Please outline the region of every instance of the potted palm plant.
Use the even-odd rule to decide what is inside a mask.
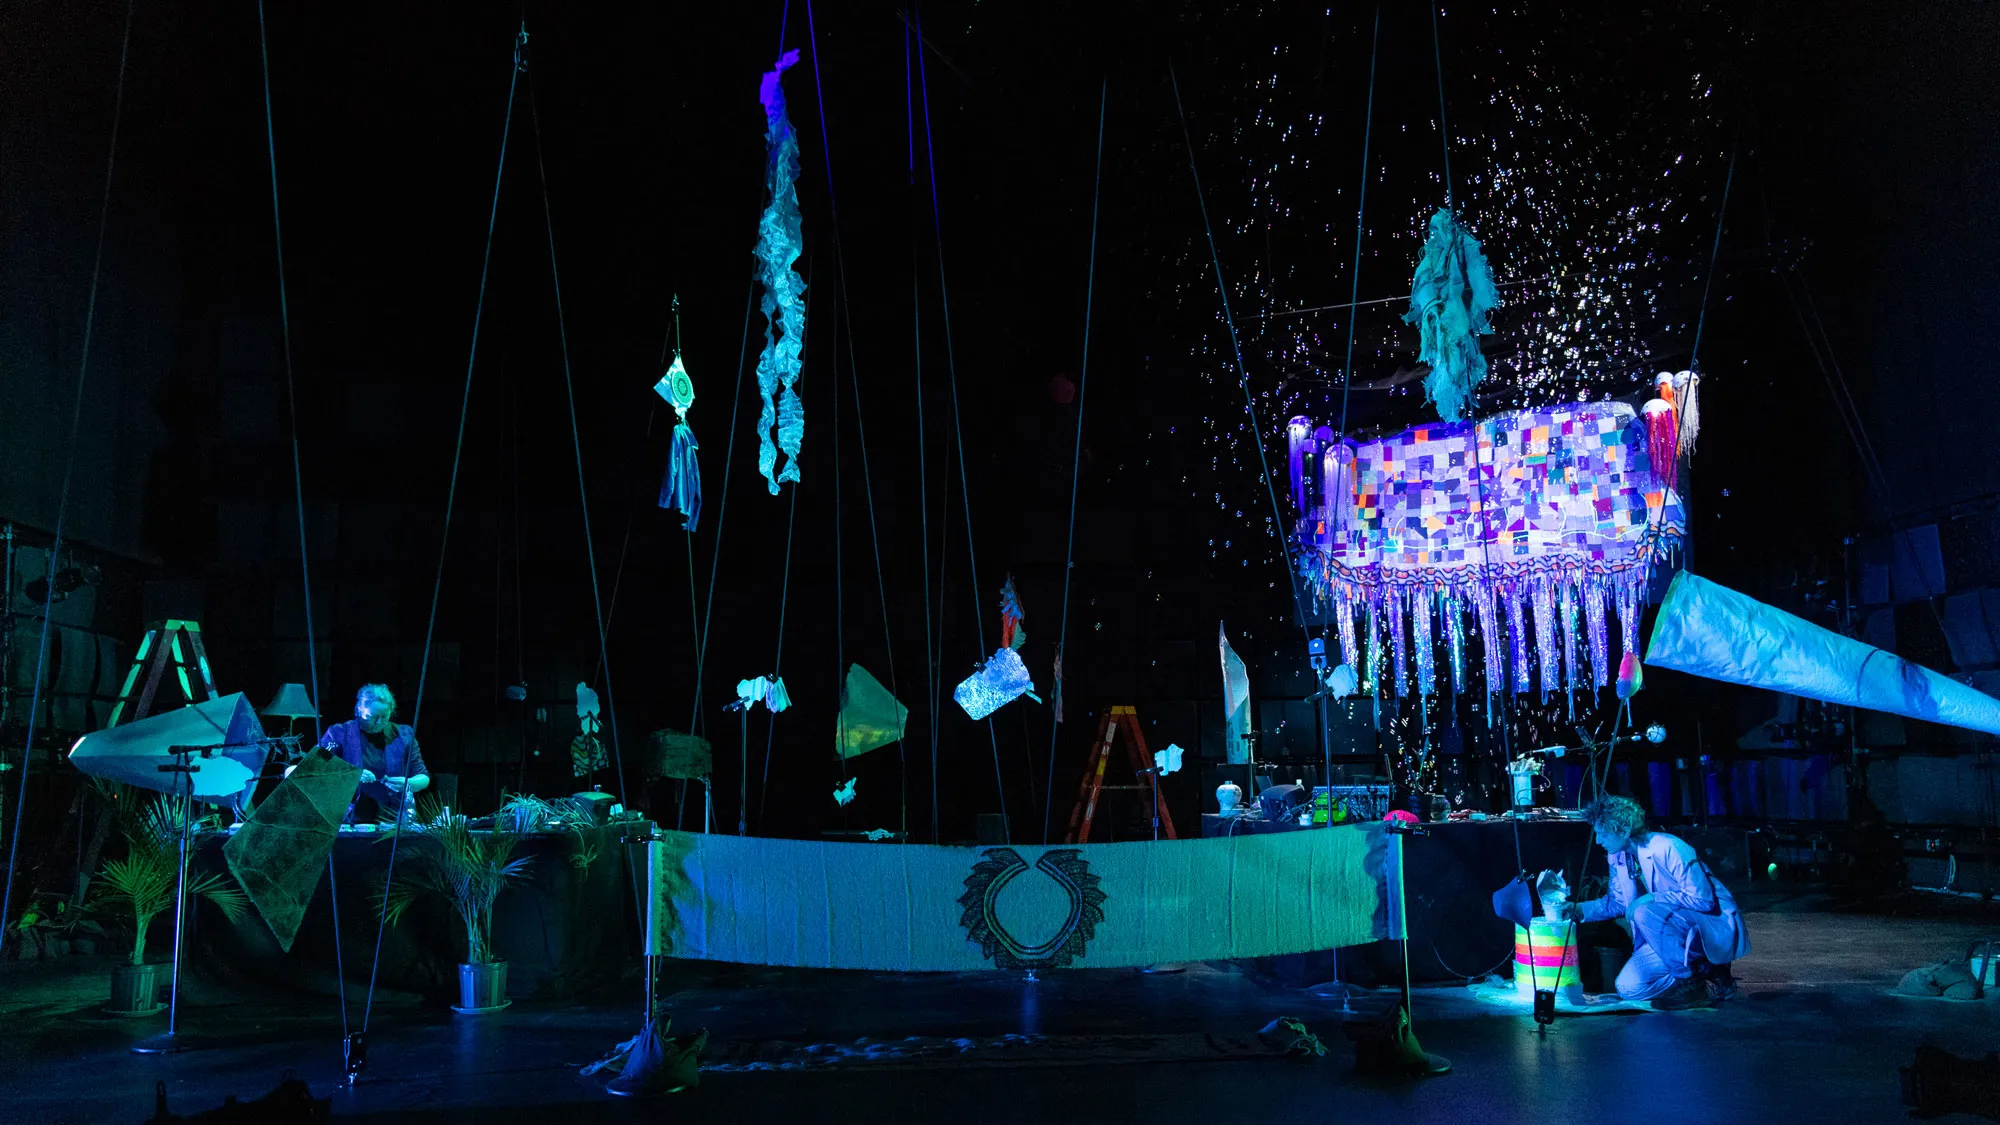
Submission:
[[[182,831],[196,826],[186,799],[164,796],[153,800],[136,820],[126,827],[127,855],[106,864],[101,875],[102,902],[133,923],[134,937],[130,959],[114,968],[108,1013],[143,1017],[165,1009],[157,1000],[158,965],[146,960],[148,929],[155,918],[173,908]],[[243,890],[221,873],[211,872],[187,878],[185,892],[212,901],[231,923],[241,919],[249,904]]]
[[[507,963],[495,957],[491,942],[493,904],[502,890],[521,876],[530,863],[529,857],[514,855],[520,836],[498,825],[493,831],[474,831],[467,816],[445,810],[429,818],[416,817],[404,830],[414,847],[408,863],[390,886],[384,905],[386,917],[393,925],[422,894],[440,894],[451,902],[466,930],[467,957],[459,966],[459,1013],[475,1014],[506,1008]]]

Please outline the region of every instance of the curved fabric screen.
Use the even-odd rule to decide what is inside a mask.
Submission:
[[[648,953],[687,958],[802,967],[905,971],[1123,967],[1182,961],[1244,958],[1321,950],[1404,936],[1400,839],[1378,824],[1224,838],[1069,846],[954,847],[833,843],[669,832],[649,844]]]

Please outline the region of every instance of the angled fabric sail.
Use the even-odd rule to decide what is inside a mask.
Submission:
[[[1646,663],[1709,678],[2000,735],[2000,701],[1883,650],[1840,635],[1685,571],[1675,578],[1662,604],[1646,655]]]
[[[323,750],[314,750],[275,788],[222,848],[226,863],[283,949],[289,952],[337,837],[338,827],[355,795],[360,769]]]
[[[1246,668],[1229,643],[1225,626],[1219,624],[1219,645],[1226,715],[1225,746],[1227,764],[1241,765],[1250,763],[1249,726],[1249,687]]]
[[[842,693],[841,709],[836,724],[836,749],[841,758],[850,759],[902,739],[909,711],[870,672],[854,663],[849,669]]]

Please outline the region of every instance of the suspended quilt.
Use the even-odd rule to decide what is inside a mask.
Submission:
[[[1294,459],[1293,493],[1311,500],[1296,530],[1297,561],[1306,583],[1337,624],[1344,661],[1361,670],[1364,689],[1390,694],[1427,693],[1436,686],[1434,640],[1446,641],[1452,690],[1462,690],[1467,615],[1476,622],[1483,642],[1487,692],[1572,691],[1606,687],[1614,670],[1608,636],[1614,614],[1621,627],[1621,654],[1637,649],[1635,627],[1653,565],[1668,558],[1686,529],[1679,499],[1654,470],[1649,426],[1628,403],[1599,401],[1512,412],[1475,422],[1423,425],[1371,442],[1333,441]]]
[[[764,286],[761,307],[766,320],[765,345],[756,368],[762,407],[759,422],[759,470],[768,481],[771,494],[778,495],[780,483],[799,481],[797,458],[803,435],[803,404],[793,385],[799,377],[805,320],[804,283],[793,267],[802,250],[801,218],[795,188],[800,161],[796,135],[787,115],[781,73],[798,62],[799,51],[787,52],[761,80],[760,97],[767,117],[767,205],[760,219],[756,248],[757,280]],[[776,466],[780,449],[787,458],[781,471]]]

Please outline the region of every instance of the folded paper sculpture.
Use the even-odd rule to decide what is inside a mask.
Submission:
[[[652,733],[648,740],[648,776],[678,779],[694,779],[709,776],[712,769],[712,751],[707,739],[662,728]]]
[[[284,950],[290,950],[307,907],[326,868],[340,824],[355,796],[360,769],[323,749],[315,749],[271,792],[223,847],[225,862]]]
[[[836,721],[836,751],[842,759],[850,759],[874,749],[900,741],[903,737],[909,711],[865,669],[857,664],[850,666],[842,692],[841,709]]]
[[[82,736],[70,751],[69,760],[84,774],[151,790],[179,794],[189,791],[195,800],[230,805],[246,794],[269,753],[257,713],[243,694],[235,693],[159,713]],[[180,760],[194,766],[193,774],[160,771],[157,767]],[[212,747],[208,756],[172,754],[173,747]]]
[[[1611,620],[1619,622],[1620,653],[1637,651],[1637,619],[1653,567],[1670,558],[1685,529],[1680,500],[1654,470],[1647,427],[1628,403],[1593,402],[1511,412],[1474,422],[1423,425],[1367,443],[1328,439],[1295,460],[1294,495],[1309,498],[1296,529],[1296,557],[1301,576],[1339,631],[1343,662],[1358,670],[1362,691],[1400,695],[1440,690],[1436,655],[1442,642],[1452,691],[1464,690],[1468,626],[1478,626],[1488,693],[1586,691],[1609,686],[1617,664],[1609,643]]]
[[[980,671],[960,683],[955,690],[953,698],[972,719],[984,719],[1007,703],[1024,694],[1031,694],[1033,687],[1030,675],[1015,649],[1003,647],[996,651]]]
[[[1225,708],[1225,751],[1227,764],[1241,765],[1250,763],[1249,684],[1245,665],[1233,650],[1227,637],[1226,626],[1219,625],[1219,649],[1222,671]]]

